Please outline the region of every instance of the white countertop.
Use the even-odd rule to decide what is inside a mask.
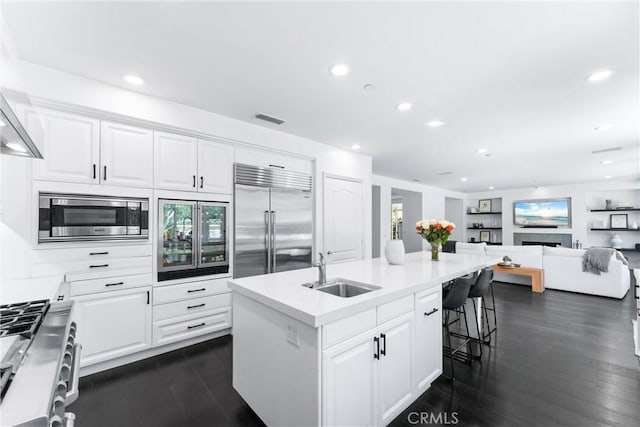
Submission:
[[[349,298],[339,297],[302,286],[303,283],[312,282],[318,280],[318,268],[313,268],[228,280],[229,288],[233,291],[251,298],[313,327],[317,327],[359,312],[413,293],[439,286],[443,283],[501,261],[501,257],[490,256],[481,254],[460,254],[440,253],[440,261],[431,261],[429,252],[418,252],[405,255],[405,263],[401,265],[390,265],[382,258],[372,259],[327,265],[327,280],[341,278],[381,287],[382,289]]]
[[[41,278],[36,278],[9,280],[0,280],[0,304],[10,304],[38,300],[47,299],[55,301],[60,291],[60,285],[64,278],[61,274],[60,276],[56,276]]]

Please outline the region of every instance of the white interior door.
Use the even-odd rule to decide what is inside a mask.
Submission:
[[[363,259],[363,182],[334,176],[324,175],[324,247],[328,262],[339,262]]]

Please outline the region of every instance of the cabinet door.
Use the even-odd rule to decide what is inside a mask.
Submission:
[[[153,188],[153,134],[151,130],[115,123],[102,121],[101,126],[101,159],[100,178],[102,183],[106,185],[112,185]]]
[[[441,291],[429,294],[416,294],[416,299],[415,320],[416,324],[415,343],[416,348],[415,355],[415,375],[417,388],[420,393],[426,390],[442,371],[442,317],[441,306],[442,302]]]
[[[376,393],[375,389],[377,374],[377,360],[373,358],[376,350],[374,342],[375,329],[345,342],[332,347],[323,352],[323,395],[322,400],[323,414],[322,425],[331,426],[365,426],[376,425],[375,410]]]
[[[234,161],[234,155],[233,148],[228,145],[205,140],[198,140],[198,191],[212,193],[231,194],[233,185],[232,168]]]
[[[98,183],[99,151],[99,120],[73,114],[66,113],[48,109],[18,106],[18,114],[22,123],[44,156],[43,160],[34,161],[34,179],[82,183]]]
[[[78,339],[83,346],[81,366],[85,366],[105,361],[140,351],[149,348],[151,344],[151,312],[150,297],[151,287],[144,287],[118,291],[106,292],[75,297],[75,318],[78,325]]]
[[[412,370],[414,329],[413,331],[414,313],[413,311],[384,324],[379,327],[381,353],[380,357],[379,382],[379,403],[381,411],[382,425],[386,425],[396,417],[411,402],[413,395],[413,381]]]
[[[190,137],[160,132],[154,132],[154,168],[155,188],[188,191],[197,191],[196,185],[197,175],[197,139]]]
[[[289,156],[271,151],[246,148],[237,148],[235,152],[235,162],[275,169],[280,169],[310,174],[312,173],[312,161],[301,157]]]

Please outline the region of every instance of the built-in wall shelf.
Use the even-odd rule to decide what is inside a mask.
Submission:
[[[487,230],[502,230],[502,227],[467,227],[468,230],[480,230],[478,231]]]
[[[502,212],[467,212],[468,215],[502,215]]]
[[[591,209],[590,212],[619,212],[636,211],[640,211],[640,208],[621,208],[619,209]]]
[[[623,231],[638,232],[640,231],[640,227],[639,229],[625,228],[592,228],[589,230],[594,231]]]

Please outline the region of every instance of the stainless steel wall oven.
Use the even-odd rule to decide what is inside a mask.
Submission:
[[[149,203],[147,198],[121,198],[101,196],[40,193],[39,200],[39,223],[38,238],[39,242],[88,240],[149,239]]]

